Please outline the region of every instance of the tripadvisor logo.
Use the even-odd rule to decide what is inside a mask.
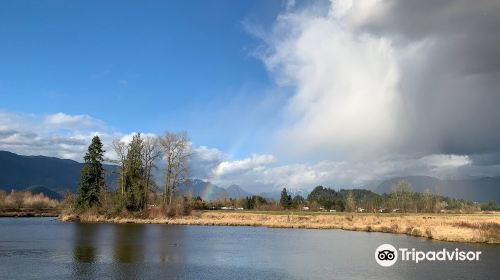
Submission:
[[[419,251],[414,248],[410,250],[406,248],[401,248],[397,249],[393,246],[389,244],[381,244],[375,251],[375,259],[378,264],[384,267],[390,267],[396,263],[399,255],[401,261],[408,261],[418,263],[422,261],[479,261],[480,259],[481,251],[462,251],[457,248],[454,250],[443,249],[438,251]]]
[[[398,258],[397,251],[395,247],[389,244],[382,244],[376,249],[375,254],[375,259],[379,265],[386,267],[387,267],[391,266],[395,264]]]

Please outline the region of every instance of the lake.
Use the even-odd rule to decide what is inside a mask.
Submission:
[[[449,243],[402,235],[334,230],[280,229],[249,227],[215,227],[203,226],[84,224],[60,222],[54,218],[0,218],[0,279],[7,279],[496,279],[500,274],[500,245]],[[378,265],[374,257],[375,248],[384,243],[426,251],[431,250],[454,249],[482,251],[480,262],[435,262],[425,261],[418,264],[398,261],[394,266],[385,268]]]

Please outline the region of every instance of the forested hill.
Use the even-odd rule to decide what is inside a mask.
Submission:
[[[42,156],[24,156],[5,151],[0,151],[0,189],[8,191],[13,190],[23,190],[35,186],[42,186],[56,192],[61,192],[67,190],[74,192],[76,191],[80,176],[80,171],[83,164],[73,160]],[[113,188],[116,181],[116,166],[112,165],[105,165],[106,173],[106,179],[107,185]]]
[[[492,200],[494,200],[500,203],[500,178],[494,178],[486,177],[457,180],[441,180],[436,178],[425,176],[407,176],[403,177],[398,177],[382,182],[374,191],[380,194],[385,193],[390,193],[394,184],[402,180],[406,181],[411,184],[413,192],[423,192],[427,189],[431,190],[433,193],[449,197],[474,201],[479,202],[486,202]]]

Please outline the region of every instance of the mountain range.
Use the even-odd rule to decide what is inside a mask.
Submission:
[[[73,160],[42,156],[25,156],[5,151],[0,151],[0,189],[7,191],[16,190],[34,189],[35,191],[44,188],[45,192],[52,191],[51,195],[56,195],[53,193],[61,193],[67,190],[76,192],[83,164]],[[105,179],[108,187],[114,189],[116,178],[116,171],[117,167],[114,165],[104,165],[107,174]]]
[[[220,187],[213,183],[198,179],[192,179],[188,180],[180,186],[178,192],[181,194],[186,194],[190,193],[194,197],[200,197],[206,200],[215,200],[227,198],[239,199],[251,195],[239,186],[234,184],[226,188]]]
[[[24,156],[5,151],[0,151],[0,189],[5,191],[16,190],[29,190],[35,193],[43,193],[53,198],[58,198],[66,191],[76,192],[79,180],[80,172],[83,164],[73,160],[42,156]],[[422,192],[429,188],[435,194],[481,202],[494,200],[500,203],[500,177],[486,177],[457,180],[442,180],[427,176],[405,176],[392,178],[370,187],[365,187],[379,193],[390,193],[394,184],[401,180],[407,180],[412,186],[412,190],[416,192]],[[209,182],[197,179],[190,179],[179,187],[179,193],[186,194],[190,192],[194,198],[199,196],[205,199],[212,200],[227,198],[237,199],[253,195],[237,185],[231,185],[225,188]],[[115,189],[117,165],[104,165],[107,174],[105,179],[109,189]],[[266,198],[280,200],[280,190],[258,194]],[[302,190],[288,191],[293,196],[299,194],[306,198],[308,193]]]

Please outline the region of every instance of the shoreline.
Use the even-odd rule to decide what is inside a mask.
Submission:
[[[169,218],[164,217],[148,218],[129,216],[109,216],[83,213],[82,215],[68,214],[59,215],[59,220],[66,222],[132,224],[158,224],[181,225],[226,226],[245,226],[279,228],[315,229],[339,229],[351,231],[380,232],[385,233],[402,234],[442,241],[476,243],[500,244],[500,213],[488,214],[375,214],[342,213],[330,214],[316,213],[312,214],[292,213],[288,214],[276,213],[234,212],[224,212],[209,211],[205,212],[195,212],[191,215]]]
[[[58,217],[61,215],[61,211],[58,209],[53,209],[33,210],[29,209],[27,210],[18,210],[0,211],[0,218],[24,217]]]

